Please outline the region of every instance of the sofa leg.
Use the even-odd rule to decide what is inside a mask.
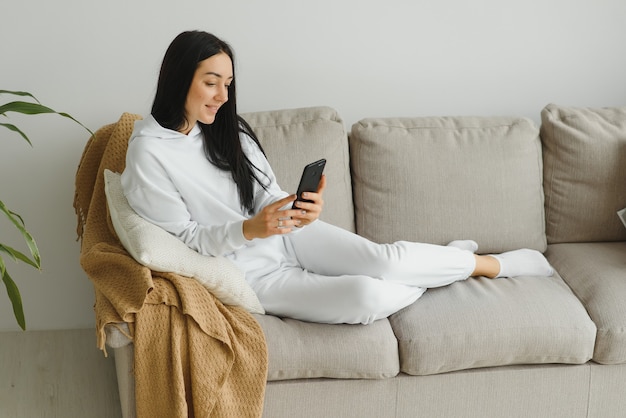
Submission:
[[[121,410],[123,418],[136,418],[135,399],[135,384],[133,370],[133,366],[134,348],[132,344],[127,344],[125,346],[113,349],[113,353],[115,361],[119,394],[120,398]]]

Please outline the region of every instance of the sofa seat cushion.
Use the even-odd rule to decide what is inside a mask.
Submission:
[[[380,320],[368,325],[333,325],[303,322],[293,319],[254,314],[266,336],[269,360],[268,381],[308,378],[375,379],[381,379],[396,376],[399,372],[399,361],[397,343],[390,325],[387,319]]]
[[[626,363],[626,242],[610,242],[608,243],[567,243],[550,245],[546,254],[549,260],[559,271],[566,282],[582,302],[597,327],[597,334],[593,360],[599,363],[606,364]]]
[[[417,302],[389,318],[399,342],[401,371],[414,375],[426,375],[466,369],[505,365],[551,363],[583,364],[592,357],[596,328],[582,305],[561,278],[556,274],[551,277],[521,277],[510,279],[473,278],[442,288],[429,289]]]
[[[626,232],[615,213],[626,206],[626,107],[612,108],[578,108],[564,107],[551,104],[542,109],[541,141],[543,145],[546,230],[549,243],[626,241]]]
[[[350,147],[357,233],[377,242],[404,240],[443,244],[456,239],[472,239],[478,242],[480,250],[484,252],[500,252],[525,247],[544,252],[546,245],[543,198],[541,147],[538,128],[529,119],[509,117],[422,117],[365,119],[353,125],[350,137]]]
[[[325,171],[328,180],[325,192],[325,207],[320,219],[351,231],[355,231],[347,133],[343,121],[335,109],[328,107],[315,107],[246,113],[241,116],[251,125],[263,146],[273,170],[282,189],[295,194],[304,166],[323,157],[327,160]]]

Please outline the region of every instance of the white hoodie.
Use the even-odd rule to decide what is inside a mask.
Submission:
[[[285,245],[278,235],[269,239],[247,241],[243,234],[243,222],[247,217],[242,210],[236,185],[230,173],[219,169],[207,160],[204,153],[202,132],[197,124],[187,135],[161,127],[153,117],[136,122],[129,144],[126,159],[126,167],[121,177],[124,192],[131,206],[140,216],[170,232],[195,250],[204,255],[226,256],[236,262],[237,254],[249,253],[244,258],[258,258],[263,253],[272,258],[276,258],[275,251]],[[274,173],[264,155],[250,137],[242,134],[241,140],[244,151],[253,164],[263,173],[259,176],[268,186],[267,191],[255,181],[254,188],[255,213],[267,205],[288,195],[277,185]],[[260,246],[256,251],[240,251]],[[246,270],[252,266],[240,265]],[[271,267],[265,263],[264,270]]]

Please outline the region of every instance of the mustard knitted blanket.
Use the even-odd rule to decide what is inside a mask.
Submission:
[[[136,407],[138,417],[260,417],[262,413],[267,370],[267,351],[263,332],[252,316],[242,308],[224,305],[195,280],[169,273],[157,273],[137,263],[124,249],[115,234],[108,212],[104,188],[103,169],[123,172],[127,143],[138,115],[124,113],[117,123],[102,127],[87,143],[77,171],[74,207],[78,216],[78,235],[81,240],[80,264],[94,285],[97,340],[98,347],[105,351],[106,335],[104,329],[107,324],[128,322],[134,344]]]

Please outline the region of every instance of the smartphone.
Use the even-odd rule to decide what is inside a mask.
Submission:
[[[296,201],[299,201],[312,202],[302,198],[302,193],[307,192],[316,192],[326,163],[326,159],[321,159],[305,166],[297,191],[297,197]],[[291,208],[295,209],[295,201]]]

